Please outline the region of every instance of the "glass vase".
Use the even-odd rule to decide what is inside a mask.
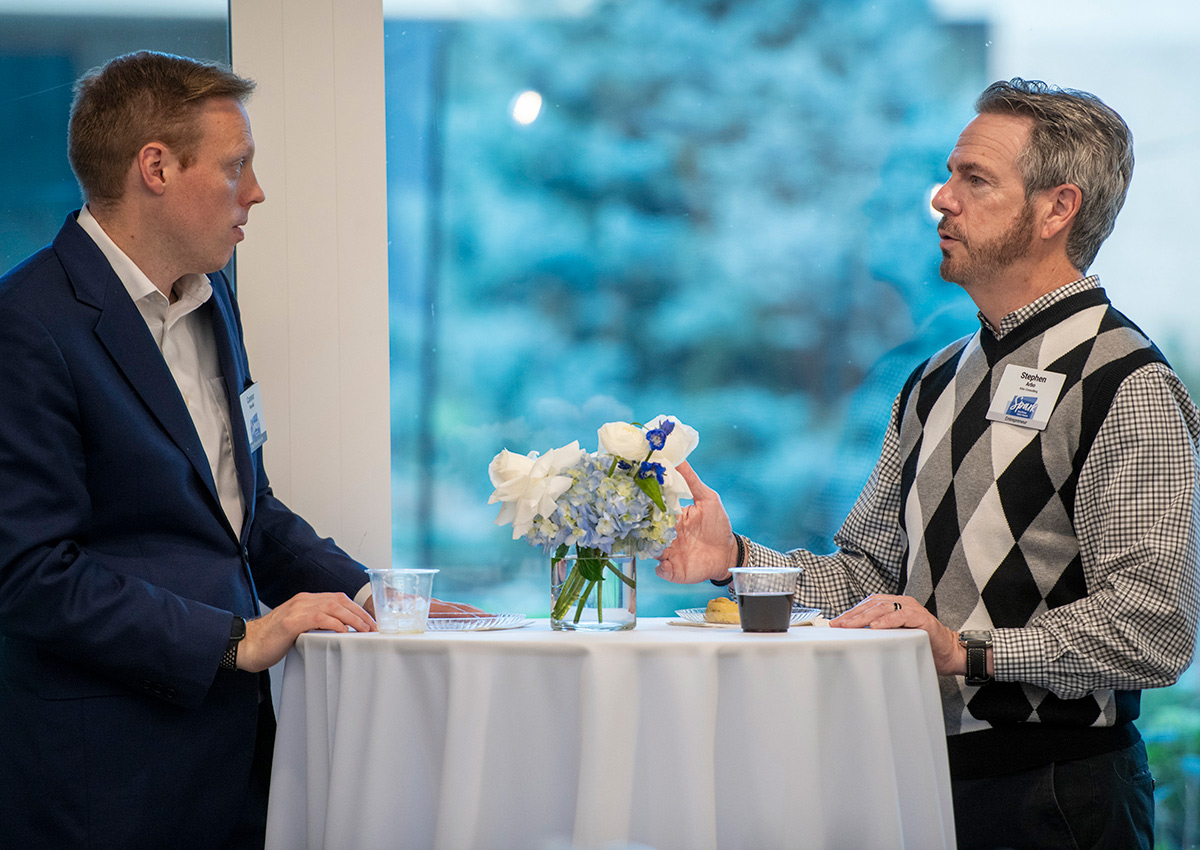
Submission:
[[[633,629],[636,624],[636,555],[622,553],[606,554],[599,550],[584,548],[551,557],[551,626],[553,630],[616,631]]]

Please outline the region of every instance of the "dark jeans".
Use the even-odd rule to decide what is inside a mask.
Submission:
[[[1003,776],[952,782],[958,850],[1150,850],[1153,846],[1153,780],[1149,769],[1144,743],[1139,741],[1127,748],[1083,759],[1059,762]]]

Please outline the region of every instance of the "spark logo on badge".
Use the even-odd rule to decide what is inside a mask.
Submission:
[[[1019,396],[1012,399],[1006,411],[1006,415],[1026,420],[1031,420],[1037,408],[1037,398],[1034,396]]]
[[[1065,374],[1038,370],[1011,364],[1006,367],[987,414],[988,420],[1042,430],[1047,426],[1066,378]]]

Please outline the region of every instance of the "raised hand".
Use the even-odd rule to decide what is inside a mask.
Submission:
[[[687,482],[692,493],[693,504],[684,508],[676,524],[676,539],[660,558],[656,574],[664,579],[678,583],[695,583],[710,579],[728,578],[730,568],[736,565],[737,549],[730,522],[719,495],[702,481],[685,461],[676,468]]]

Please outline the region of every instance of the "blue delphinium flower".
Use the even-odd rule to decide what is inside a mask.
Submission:
[[[675,423],[668,419],[661,422],[658,428],[648,430],[645,436],[652,450],[657,451],[662,450],[666,443],[667,438],[674,429]]]
[[[646,478],[655,477],[661,486],[664,482],[664,477],[665,469],[663,465],[657,462],[643,461],[640,465],[638,476],[640,478]]]

